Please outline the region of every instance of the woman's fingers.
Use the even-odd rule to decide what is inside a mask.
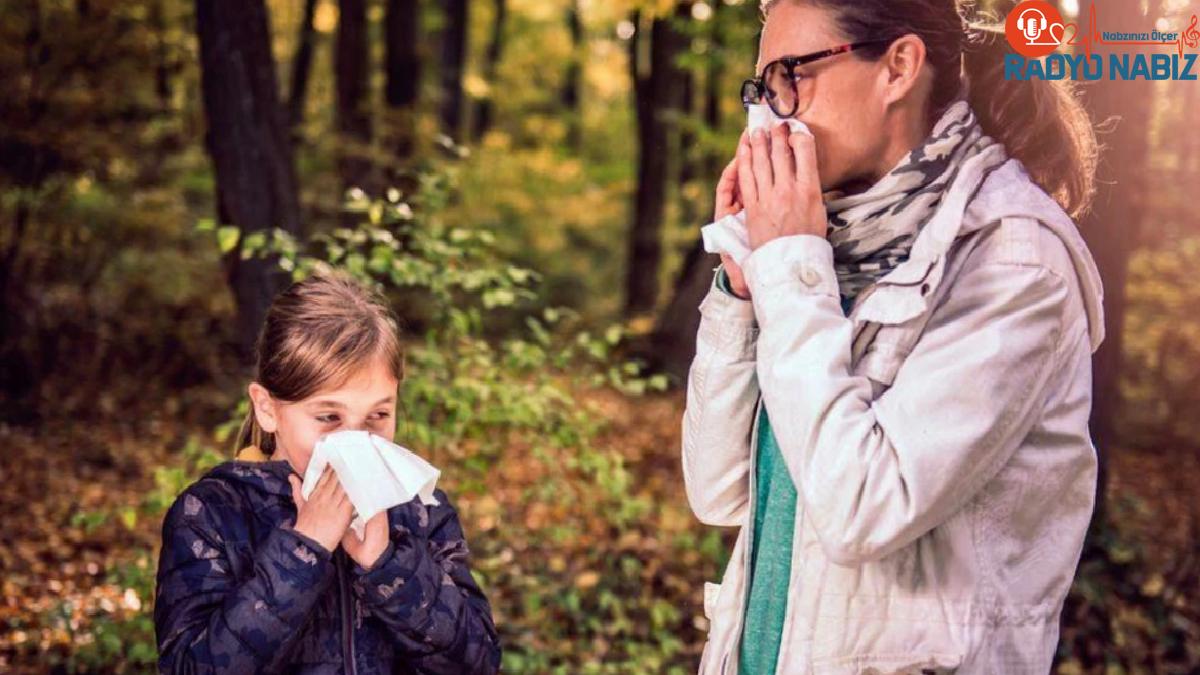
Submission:
[[[738,186],[744,205],[748,206],[757,204],[759,198],[752,163],[750,140],[746,137],[739,144],[737,160],[738,172]]]
[[[794,161],[794,174],[797,181],[806,184],[816,181],[816,191],[820,192],[819,178],[817,172],[816,146],[813,137],[804,133],[794,133],[789,136],[788,141]]]
[[[780,124],[771,131],[770,158],[773,172],[776,182],[785,183],[790,183],[794,181],[796,176],[796,164],[789,140],[789,126]]]
[[[760,200],[773,188],[776,180],[772,166],[770,153],[768,132],[756,131],[752,136],[751,142],[752,150],[752,164],[756,187],[756,192]]]
[[[715,220],[739,210],[740,203],[738,185],[738,163],[736,157],[724,169],[718,182]]]

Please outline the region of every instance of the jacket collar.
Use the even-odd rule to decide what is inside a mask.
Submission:
[[[262,452],[260,448],[254,445],[250,445],[240,450],[237,454],[235,459],[238,461],[259,462],[269,461],[271,456]]]
[[[886,324],[900,324],[921,315],[929,310],[928,299],[933,296],[943,276],[946,254],[955,240],[969,232],[965,216],[968,206],[987,178],[1004,160],[1004,146],[995,144],[963,163],[953,182],[946,190],[942,203],[917,235],[907,260],[879,279],[863,298],[854,315],[859,321]]]
[[[928,302],[943,279],[947,253],[960,237],[999,224],[1003,218],[1028,217],[1042,222],[1061,239],[1069,252],[1079,281],[1089,325],[1089,335],[1093,353],[1104,339],[1103,291],[1097,267],[1075,224],[1056,202],[1033,182],[1019,160],[1010,159],[997,166],[993,163],[1004,151],[1002,146],[994,146],[965,163],[952,188],[947,190],[947,198],[918,235],[908,259],[879,280],[863,297],[854,314],[856,321],[896,324],[910,320],[929,310]]]
[[[243,484],[266,493],[291,498],[292,490],[288,477],[296,472],[287,460],[273,460],[256,446],[249,446],[239,451],[235,459],[221,464],[211,470],[209,476]]]

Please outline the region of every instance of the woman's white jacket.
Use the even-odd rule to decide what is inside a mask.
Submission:
[[[1102,286],[1094,263],[1072,220],[1031,179],[1018,161],[1010,159],[973,190],[950,194],[916,239],[910,257],[858,298],[848,318],[840,306],[831,246],[824,238],[806,235],[779,238],[754,251],[743,266],[753,301],[742,301],[713,286],[702,303],[696,355],[690,370],[682,439],[683,470],[690,506],[704,524],[742,528],[721,584],[706,584],[704,602],[711,629],[701,665],[701,674],[736,674],[755,499],[754,462],[758,411],[764,404],[791,477],[798,489],[790,584],[785,590],[788,608],[777,672],[782,674],[943,673],[1014,675],[1049,672],[1059,632],[1059,619],[1093,510],[1098,464],[1087,426],[1091,405],[1091,356],[1103,339]]]

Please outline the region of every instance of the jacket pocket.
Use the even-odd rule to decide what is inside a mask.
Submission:
[[[872,381],[874,398],[878,398],[881,393],[891,387],[899,370],[920,339],[931,316],[931,310],[900,324],[875,325],[872,330],[864,329],[863,336],[867,342],[854,366],[854,373],[864,376]]]

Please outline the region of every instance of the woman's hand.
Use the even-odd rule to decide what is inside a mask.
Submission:
[[[360,541],[352,528],[345,531],[340,543],[351,558],[364,568],[371,568],[388,546],[389,526],[387,511],[383,511],[367,520],[364,530],[364,538]]]
[[[742,140],[738,148],[737,174],[740,197],[745,205],[751,250],[756,250],[764,244],[781,237],[805,234],[826,237],[828,224],[817,169],[814,139],[805,133],[791,133],[787,125],[780,125],[771,130],[770,146],[766,132],[759,131]]]
[[[718,182],[715,201],[714,222],[742,211],[744,207],[741,201],[738,186],[738,161],[736,157],[725,168]],[[751,299],[750,292],[746,283],[741,269],[729,255],[721,253],[721,259],[732,291],[739,297],[747,300]],[[742,139],[739,143],[744,142],[747,134],[743,133]]]
[[[353,516],[353,506],[331,466],[327,466],[307,500],[302,497],[302,480],[294,474],[289,476],[289,481],[292,487],[292,497],[297,506],[298,512],[294,529],[298,532],[321,544],[326,550],[332,552],[346,533]]]

